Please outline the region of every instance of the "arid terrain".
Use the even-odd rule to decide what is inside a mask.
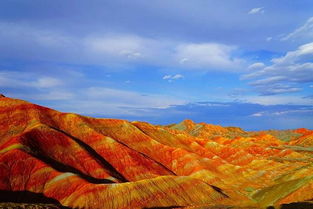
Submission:
[[[248,132],[236,127],[225,127],[186,120],[180,123],[164,126],[135,121],[131,122],[125,120],[92,118],[70,113],[64,113],[24,101],[1,96],[0,101],[0,191],[0,208],[71,208],[102,209],[171,208],[297,208],[313,208],[310,202],[313,198],[313,131],[306,129],[279,131],[275,130]]]

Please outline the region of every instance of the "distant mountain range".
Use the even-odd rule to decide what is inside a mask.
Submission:
[[[0,203],[0,208],[29,207],[44,208],[117,209],[158,208],[216,208],[312,208],[313,192],[313,130],[304,129],[277,131],[273,130],[256,132],[248,132],[236,127],[225,127],[186,120],[180,123],[164,126],[135,121],[131,122],[125,120],[92,118],[70,113],[64,113],[24,101],[1,96],[0,97]]]

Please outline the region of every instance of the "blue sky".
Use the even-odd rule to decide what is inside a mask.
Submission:
[[[61,111],[72,112],[98,117],[121,118],[131,120],[141,120],[161,124],[176,123],[188,118],[198,122],[204,122],[229,126],[239,126],[247,130],[299,128],[300,127],[313,128],[313,1],[309,0],[296,1],[292,0],[279,1],[267,0],[198,0],[188,1],[174,0],[170,1],[160,0],[148,1],[140,0],[124,1],[120,0],[108,1],[56,0],[52,1],[40,0],[1,0],[0,5],[0,92],[10,97],[19,98],[50,107]]]

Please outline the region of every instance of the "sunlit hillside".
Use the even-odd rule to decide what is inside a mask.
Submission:
[[[313,199],[313,163],[312,159],[313,149],[313,131],[304,129],[281,131],[247,132],[237,127],[224,127],[203,123],[197,124],[189,120],[176,124],[166,126],[154,125],[144,122],[86,117],[70,113],[64,113],[16,99],[0,97],[0,200],[7,205],[36,205],[40,208],[48,207],[88,208],[92,209],[163,208],[247,208],[285,207],[296,205],[312,208],[309,202]]]

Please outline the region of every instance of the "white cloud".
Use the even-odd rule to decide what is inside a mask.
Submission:
[[[313,105],[313,101],[311,99],[307,98],[302,98],[297,96],[283,95],[266,95],[262,96],[244,96],[241,98],[243,102],[245,102],[263,105],[284,105],[288,104],[293,105]]]
[[[176,80],[184,78],[184,76],[180,74],[175,74],[177,75],[167,75],[163,76],[162,80],[163,79],[164,80],[168,80],[169,82],[173,82],[171,81]]]
[[[238,58],[237,58],[232,54],[238,49],[234,46],[231,46],[222,44],[212,43],[201,43],[199,44],[192,43],[188,44],[181,44],[176,47],[175,57],[181,65],[186,68],[211,69],[237,69],[241,67],[244,61]]]
[[[177,43],[175,41],[171,41],[159,39],[148,38],[136,35],[128,34],[103,34],[105,35],[94,37],[87,37],[82,39],[83,45],[82,47],[85,52],[86,50],[86,55],[90,58],[92,62],[97,63],[104,65],[112,64],[116,63],[121,64],[145,64],[159,66],[166,66],[179,65],[176,63],[174,63],[173,56],[173,49]]]
[[[269,111],[258,112],[251,115],[250,116],[254,117],[271,116],[279,116],[293,114],[308,114],[313,113],[313,110],[311,109],[292,109],[290,110],[274,111],[273,110]]]
[[[255,70],[260,69],[266,66],[264,65],[266,64],[259,62],[252,64],[247,68],[250,70]]]
[[[141,54],[146,50],[145,47],[147,47],[154,41],[135,36],[127,35],[123,36],[119,35],[114,35],[110,36],[106,35],[107,36],[99,37],[89,37],[84,40],[84,44],[87,50],[90,50],[95,53],[110,56],[120,56],[126,58],[139,58],[144,55]]]
[[[64,83],[60,80],[55,78],[49,77],[42,77],[40,78],[36,81],[31,84],[32,85],[36,87],[45,88],[56,87],[61,85]]]
[[[255,113],[250,116],[254,117],[259,117],[263,116],[264,113],[262,112],[257,112],[259,113]]]
[[[253,8],[247,13],[250,14],[263,14],[265,12],[264,7],[260,7],[258,8]]]
[[[11,71],[0,71],[0,86],[9,87],[29,87],[44,88],[48,88],[55,87],[63,85],[62,81],[56,78],[50,77],[42,77],[38,76],[38,77],[32,73],[26,73]]]
[[[297,50],[293,51],[287,52],[285,56],[271,60],[274,61],[272,62],[278,65],[286,65],[293,64],[297,62],[302,62],[313,63],[311,62],[313,59],[313,42],[312,42],[300,46]]]
[[[153,94],[143,94],[139,92],[133,91],[123,90],[110,88],[98,87],[92,87],[84,91],[87,97],[104,101],[116,103],[117,106],[136,107],[138,108],[142,107],[149,108],[165,108],[175,104],[183,104],[184,101],[173,98],[169,96]]]
[[[166,75],[162,77],[164,78],[162,79],[166,80],[171,79],[172,76],[170,75]]]
[[[58,104],[54,108],[64,111],[72,111],[83,114],[91,114],[104,115],[117,116],[121,115],[126,116],[139,116],[141,115],[146,116],[150,114],[148,110],[151,109],[162,109],[167,108],[173,105],[178,105],[185,104],[186,101],[179,99],[175,98],[171,96],[155,94],[143,94],[139,92],[126,90],[109,88],[103,87],[90,87],[81,89],[74,94],[71,99]]]
[[[305,24],[295,30],[287,35],[281,38],[281,41],[286,41],[292,39],[305,39],[312,40],[313,38],[313,17],[310,17],[305,23]]]
[[[19,76],[17,75],[19,74],[4,71],[2,72],[0,72],[0,86],[7,87],[13,87],[26,86],[27,84],[27,82],[23,81],[21,81],[15,78],[14,74],[15,75]],[[14,75],[12,75],[13,73]]]
[[[184,64],[184,63],[188,62],[189,59],[187,58],[182,58],[179,62],[180,64]]]
[[[297,92],[302,89],[296,85],[307,82],[313,82],[313,42],[300,46],[297,50],[291,51],[286,53],[286,55],[278,58],[272,59],[272,65],[265,66],[265,64],[255,63],[248,68],[251,69],[256,69],[248,74],[242,76],[242,79],[255,80],[249,83],[256,88],[256,90],[265,95],[286,93]]]
[[[181,75],[181,74],[177,74],[173,76],[172,79],[180,79],[184,77],[184,76]]]
[[[311,109],[304,109],[300,110],[293,110],[279,111],[273,112],[272,115],[277,115],[277,116],[290,114],[299,113],[313,113],[313,110]]]
[[[70,99],[74,96],[72,93],[59,87],[65,84],[59,79],[51,77],[37,75],[34,73],[29,73],[13,71],[0,71],[0,86],[12,88],[20,90],[17,92],[26,92],[24,93],[15,93],[7,95],[10,96],[22,99],[43,101],[46,100],[65,100]]]
[[[302,88],[293,87],[286,85],[282,85],[276,84],[278,85],[272,85],[271,87],[267,88],[263,87],[265,86],[259,87],[256,88],[264,95],[269,95],[278,94],[289,93],[298,92],[302,90]]]
[[[257,80],[249,83],[249,84],[254,85],[264,85],[273,83],[285,80],[287,78],[284,76],[271,76],[273,77],[269,77],[262,79]]]

